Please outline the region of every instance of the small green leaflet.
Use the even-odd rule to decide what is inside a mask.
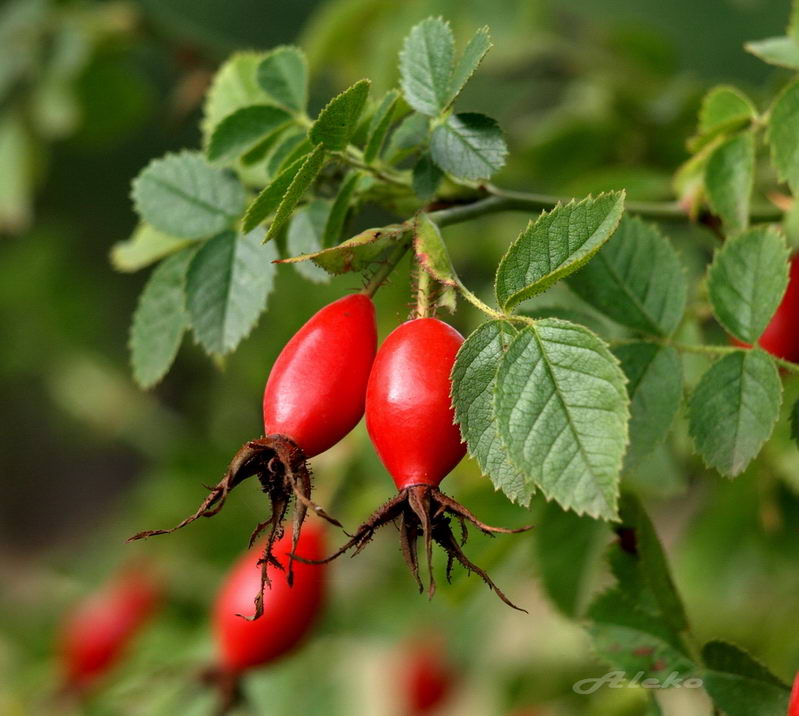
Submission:
[[[791,411],[790,422],[790,429],[791,437],[799,448],[799,399],[794,404]]]
[[[341,184],[328,216],[324,229],[321,248],[326,248],[338,244],[346,222],[354,195],[363,174],[359,171],[353,169],[344,179]]]
[[[757,116],[757,111],[747,96],[733,86],[721,85],[711,89],[703,99],[699,114],[698,134],[689,141],[689,148],[694,152],[698,152],[718,135],[744,128],[748,124]]]
[[[555,502],[545,503],[535,522],[535,548],[538,567],[538,575],[545,592],[562,613],[574,620],[582,615],[591,577],[596,570],[601,547],[606,538],[608,530],[604,522],[562,510]]]
[[[787,182],[794,193],[799,192],[799,80],[788,84],[778,96],[770,110],[766,135],[767,140],[770,146],[772,163],[777,170],[780,179]]]
[[[473,113],[462,113],[450,116],[432,132],[430,148],[432,158],[440,168],[458,178],[470,180],[488,179],[497,171],[504,166],[508,150],[501,130],[495,120],[481,114]]]
[[[311,143],[307,138],[307,134],[303,131],[292,132],[290,131],[281,137],[270,153],[267,161],[266,170],[269,177],[275,178],[284,169],[289,166],[301,156],[308,153],[312,147]]]
[[[682,317],[686,302],[687,291],[685,275],[676,252],[669,241],[661,235],[655,226],[636,217],[624,216],[612,238],[581,271],[568,276],[569,287],[584,300],[620,324],[645,334],[667,336],[674,332]]]
[[[759,339],[780,304],[788,284],[788,265],[789,253],[784,237],[775,229],[767,227],[752,229],[731,240],[726,241],[716,254],[708,272],[708,287],[710,299],[716,317],[728,332],[745,343],[752,344]]]
[[[250,231],[264,221],[277,209],[295,177],[305,161],[305,157],[300,157],[282,170],[272,182],[264,188],[256,198],[249,205],[242,221],[242,227],[244,231]]]
[[[782,392],[782,385],[776,368],[769,356],[759,349],[737,351],[718,361],[703,375],[693,394],[689,408],[689,429],[697,450],[707,464],[727,476],[733,477],[743,472],[768,438],[779,415]]]
[[[776,37],[758,41],[752,41],[745,43],[744,48],[757,57],[767,63],[793,70],[799,70],[799,43],[793,37]]]
[[[412,28],[405,40],[399,57],[400,81],[404,97],[411,107],[422,114],[434,117],[443,111],[449,103],[454,54],[454,39],[450,25],[440,18],[428,18]]]
[[[370,121],[364,153],[364,161],[370,164],[380,155],[387,133],[390,128],[399,94],[398,90],[389,90],[381,101]]]
[[[137,271],[181,249],[190,244],[192,240],[177,238],[164,233],[145,223],[141,223],[135,230],[129,239],[115,244],[112,248],[110,253],[111,263],[116,270],[124,272],[132,272]]]
[[[558,280],[580,268],[591,259],[617,228],[623,212],[624,192],[613,192],[557,206],[550,212],[544,212],[519,235],[500,262],[496,276],[496,293],[499,304],[507,311],[519,303],[545,290]]]
[[[709,204],[714,213],[722,219],[723,228],[728,236],[737,234],[747,228],[749,219],[751,195],[754,183],[755,157],[754,139],[751,132],[744,132],[728,139],[715,148],[711,153],[705,168],[704,184]]]
[[[630,441],[624,462],[625,470],[633,469],[665,439],[682,401],[682,365],[677,351],[672,347],[646,342],[639,342],[619,346],[613,350],[627,378],[627,389],[630,399]]]
[[[259,86],[256,77],[257,67],[265,55],[261,53],[251,52],[241,52],[233,55],[222,65],[215,75],[207,93],[203,109],[203,119],[201,125],[204,145],[206,145],[215,127],[227,116],[240,108],[255,104],[260,104],[270,101],[268,97]]]
[[[403,119],[392,134],[384,154],[385,159],[391,163],[395,163],[406,157],[426,141],[429,127],[429,119],[422,114],[412,113]]]
[[[485,26],[476,31],[464,50],[463,54],[455,65],[450,81],[447,105],[451,104],[460,93],[479,65],[486,54],[492,47],[489,28]]]
[[[225,170],[210,166],[199,152],[184,151],[177,154],[168,154],[164,157],[153,161],[133,180],[132,195],[136,210],[143,220],[165,233],[182,238],[204,238],[220,232],[229,227],[238,219],[244,207],[245,190],[236,177]]]
[[[265,241],[271,240],[289,219],[292,212],[321,170],[325,162],[325,151],[322,145],[318,145],[305,159],[289,185],[276,211],[273,219],[266,234]]]
[[[209,142],[206,153],[209,161],[214,162],[232,161],[244,154],[287,125],[291,120],[291,116],[280,108],[267,105],[253,105],[236,110],[223,119],[214,129]]]
[[[447,286],[456,286],[458,281],[438,226],[432,221],[426,213],[421,213],[417,216],[414,226],[414,251],[418,262],[436,281]]]
[[[520,331],[503,356],[497,373],[495,405],[499,433],[514,465],[543,492],[546,498],[578,513],[608,519],[616,519],[621,466],[628,438],[627,427],[629,416],[625,378],[616,360],[603,341],[584,327],[556,319],[544,319]]]
[[[129,345],[134,379],[143,388],[147,389],[158,383],[168,371],[176,356],[184,333],[188,326],[188,318],[185,307],[185,287],[187,270],[195,252],[194,247],[188,247],[166,259],[154,269],[140,296],[131,327]]]
[[[361,271],[380,258],[389,246],[408,230],[404,225],[393,225],[367,230],[336,246],[316,252],[280,260],[276,263],[294,263],[311,260],[316,264],[332,274],[341,274],[353,271]]]
[[[433,161],[429,153],[425,152],[421,156],[413,168],[412,175],[412,184],[414,192],[418,197],[424,201],[429,201],[434,197],[438,189],[440,183],[443,177],[443,173]]]
[[[209,355],[222,356],[234,350],[241,340],[249,334],[266,306],[266,299],[272,288],[276,269],[272,262],[278,257],[273,246],[260,244],[263,232],[259,229],[243,236],[231,231],[223,233],[206,242],[196,254],[189,267],[186,284],[186,302],[195,336]]]
[[[357,82],[346,90],[332,99],[321,111],[309,132],[309,137],[312,143],[323,146],[332,151],[345,150],[358,124],[358,121],[365,106],[370,86],[370,80],[363,79]]]
[[[705,689],[711,697],[715,706],[729,716],[784,716],[788,710],[790,691],[788,686],[775,676],[764,666],[743,650],[731,644],[719,641],[710,641],[703,647],[702,658],[707,668],[702,675]]]
[[[294,46],[281,46],[270,51],[258,65],[256,72],[257,82],[266,94],[281,106],[295,113],[304,112],[307,103],[308,85],[308,71],[306,58],[302,50]]]
[[[286,239],[286,248],[289,253],[296,255],[318,252],[322,247],[322,237],[331,211],[329,202],[317,200],[295,212],[289,222]],[[315,283],[329,283],[329,274],[323,269],[309,261],[293,263],[298,273],[307,279]]]
[[[491,321],[482,325],[469,336],[459,350],[452,373],[452,395],[456,421],[467,444],[469,453],[478,463],[482,472],[490,478],[496,489],[500,489],[512,501],[527,507],[535,491],[534,485],[512,465],[506,450],[498,434],[494,405],[495,379],[500,359],[516,333],[515,327],[504,321]]]

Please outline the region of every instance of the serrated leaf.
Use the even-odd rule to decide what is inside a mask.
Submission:
[[[794,404],[791,411],[790,422],[790,429],[791,437],[799,448],[799,399]]]
[[[260,193],[249,205],[242,221],[243,230],[250,231],[270,216],[278,207],[306,158],[301,157],[283,169],[273,181],[263,189]]]
[[[646,334],[667,336],[676,330],[685,309],[687,290],[685,276],[678,257],[670,242],[654,226],[636,217],[625,216],[608,242],[582,270],[569,276],[568,281],[569,287],[584,300],[618,323]]]
[[[501,490],[512,501],[527,507],[535,491],[534,485],[514,467],[498,434],[494,406],[495,380],[499,362],[505,350],[517,332],[510,323],[503,321],[489,321],[470,334],[459,350],[452,372],[452,396],[456,422],[467,445],[469,453],[478,463],[483,474],[490,478],[495,488]]]
[[[744,46],[746,50],[766,63],[793,70],[799,70],[799,42],[792,37],[783,36],[764,39],[764,40],[747,42]]]
[[[336,246],[316,252],[280,260],[276,263],[294,263],[311,260],[331,274],[341,274],[353,271],[361,271],[380,258],[389,246],[408,230],[402,225],[393,225],[367,230]]]
[[[412,113],[403,119],[392,134],[384,155],[386,161],[393,164],[406,157],[416,149],[426,142],[429,129],[429,118],[419,113]]]
[[[129,343],[134,380],[145,390],[158,383],[168,371],[176,356],[184,333],[188,326],[188,319],[185,306],[185,289],[187,270],[195,252],[194,247],[188,247],[165,260],[154,269],[140,296],[131,327]]]
[[[439,228],[429,217],[426,213],[421,213],[417,216],[414,226],[414,235],[413,242],[415,256],[421,267],[440,283],[449,286],[456,286],[458,281]]]
[[[186,284],[186,302],[194,334],[207,353],[214,356],[222,356],[234,350],[241,340],[248,335],[265,309],[267,297],[272,288],[276,269],[272,262],[278,256],[273,246],[260,244],[263,231],[257,230],[243,236],[227,231],[206,242],[196,254],[190,264]]]
[[[633,469],[664,440],[673,422],[682,400],[682,364],[675,348],[649,343],[641,342],[623,345],[613,349],[627,378],[627,389],[630,400],[630,442],[624,462],[625,470]]]
[[[322,239],[331,210],[329,202],[317,200],[298,210],[292,217],[287,229],[286,245],[288,252],[294,255],[308,254],[320,251],[324,245]],[[310,281],[317,283],[329,283],[329,274],[320,267],[309,261],[293,263],[298,273]]]
[[[777,170],[780,179],[788,183],[793,193],[799,193],[799,81],[793,81],[778,96],[773,105],[769,114],[766,137],[771,149],[772,163]]]
[[[276,211],[265,237],[265,241],[271,240],[289,219],[295,207],[316,178],[324,165],[326,158],[326,154],[322,145],[318,145],[312,152],[305,157],[301,165],[291,181]]]
[[[443,173],[439,167],[434,163],[430,154],[425,151],[420,157],[414,166],[412,172],[412,187],[416,195],[424,201],[428,201],[434,197],[443,178]]]
[[[364,79],[357,82],[346,90],[332,99],[321,111],[309,132],[309,137],[312,143],[323,146],[332,151],[345,150],[356,128],[368,96],[371,81]]]
[[[207,93],[203,109],[203,119],[201,123],[204,146],[208,141],[216,125],[234,111],[246,106],[268,102],[269,98],[259,86],[256,77],[257,67],[264,57],[264,53],[242,52],[233,55],[222,65],[215,75]]]
[[[716,253],[714,260],[708,271],[708,287],[710,299],[715,314],[719,321],[729,333],[745,343],[752,344],[759,339],[780,304],[788,284],[788,268],[789,253],[783,236],[773,228],[764,227],[752,229],[725,243]]]
[[[697,450],[707,464],[727,476],[733,477],[744,471],[769,436],[779,415],[782,387],[777,370],[772,360],[762,350],[739,350],[718,361],[703,375],[692,396],[689,409],[689,429]]]
[[[360,171],[351,171],[345,178],[340,187],[329,213],[323,236],[322,247],[328,247],[338,244],[348,215],[351,207],[351,202],[360,180],[363,175]]]
[[[235,111],[223,119],[212,132],[206,153],[209,161],[218,162],[233,160],[244,154],[287,125],[291,120],[291,116],[281,108],[267,105],[252,105]]]
[[[436,116],[446,108],[450,100],[454,50],[454,38],[449,24],[440,18],[428,18],[413,27],[405,39],[400,55],[400,82],[404,97],[410,106],[417,111],[428,116]]]
[[[294,46],[281,46],[270,51],[258,65],[256,72],[257,81],[261,88],[276,102],[287,109],[294,112],[304,112],[307,103],[308,85],[308,71],[306,58],[302,50]]]
[[[455,66],[451,77],[447,105],[451,104],[458,96],[481,62],[485,55],[492,46],[489,29],[486,25],[477,30],[467,45]]]
[[[245,191],[238,179],[225,170],[210,166],[199,153],[184,151],[178,154],[169,154],[162,158],[152,161],[133,181],[132,196],[137,211],[143,220],[165,233],[182,238],[204,238],[220,232],[229,227],[238,219],[244,207]]]
[[[757,115],[756,109],[747,96],[733,86],[721,85],[711,89],[704,97],[699,113],[698,134],[689,141],[689,147],[693,152],[697,152],[718,135],[743,128],[753,120]]]
[[[674,634],[659,617],[644,610],[619,589],[612,589],[598,596],[589,608],[587,616],[591,621],[589,628],[595,650],[607,662],[631,675],[643,672],[647,677],[665,681],[672,672],[682,679],[694,675],[697,669]]]
[[[435,163],[445,171],[458,178],[470,180],[488,179],[497,171],[504,166],[508,150],[501,130],[496,121],[484,115],[476,113],[462,113],[449,116],[444,123],[437,126],[433,132],[430,144],[430,152]]]
[[[383,98],[371,118],[367,134],[366,144],[364,150],[364,161],[370,164],[380,155],[387,133],[390,128],[399,94],[397,90],[389,90]]]
[[[732,137],[723,142],[712,151],[705,168],[704,184],[709,204],[714,213],[722,219],[723,228],[728,235],[734,235],[747,228],[749,220],[750,202],[754,181],[755,148],[752,134],[747,132]]]
[[[558,280],[575,271],[587,263],[616,230],[623,212],[624,192],[614,192],[555,207],[551,212],[544,212],[519,235],[500,262],[496,276],[496,294],[500,305],[506,310],[546,289]]]
[[[142,223],[135,230],[129,239],[115,244],[112,248],[110,254],[111,263],[116,270],[124,272],[135,272],[181,249],[190,244],[192,240],[174,237],[159,231],[148,224]]]
[[[303,131],[299,131],[295,133],[289,133],[284,137],[280,139],[271,152],[267,161],[266,169],[268,177],[275,177],[302,155],[306,154],[311,150],[312,146],[310,142],[307,138],[307,133]]]
[[[600,546],[608,528],[603,522],[562,510],[556,503],[546,503],[536,522],[535,543],[539,577],[544,591],[563,614],[573,619],[581,616],[590,579],[595,570]]]
[[[621,465],[627,442],[628,403],[624,376],[616,360],[602,340],[584,327],[555,319],[544,319],[519,332],[503,356],[497,375],[495,405],[499,433],[514,465],[540,488],[546,498],[578,513],[608,519],[616,519]]]
[[[743,650],[731,644],[719,641],[711,641],[703,647],[702,656],[707,668],[703,675],[705,688],[717,708],[722,710],[729,716],[783,716],[787,713],[790,693],[789,687]]]

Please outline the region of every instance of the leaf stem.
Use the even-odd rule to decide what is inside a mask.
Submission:
[[[410,239],[403,239],[390,251],[383,262],[375,272],[368,280],[361,293],[371,298],[384,283],[393,270],[402,259],[409,248],[410,243]]]
[[[381,180],[387,183],[406,188],[410,187],[409,182],[404,180],[398,174],[384,170],[374,165],[364,162],[358,152],[354,147],[348,147],[346,151],[339,152],[335,152],[334,155],[347,164],[352,167],[369,173]]]

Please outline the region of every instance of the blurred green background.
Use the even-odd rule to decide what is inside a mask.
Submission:
[[[738,84],[763,105],[787,75],[742,52],[742,42],[782,33],[789,5],[771,0],[338,0],[148,0],[117,2],[18,0],[0,6],[0,410],[0,714],[50,714],[59,677],[52,637],[62,612],[136,555],[156,563],[168,583],[169,603],[84,708],[88,714],[209,714],[213,698],[196,685],[195,673],[214,658],[206,614],[220,580],[266,507],[254,484],[239,488],[219,515],[171,536],[127,546],[126,537],[141,529],[171,526],[194,508],[241,442],[260,433],[260,394],[271,363],[288,337],[319,307],[358,285],[348,275],[311,290],[288,265],[282,268],[266,316],[222,370],[187,343],[167,379],[152,393],[139,392],[130,378],[126,348],[129,320],[146,274],[118,274],[110,267],[109,250],[136,226],[128,195],[130,179],[155,155],[199,143],[198,122],[203,91],[216,66],[232,51],[298,41],[308,53],[312,70],[312,110],[331,94],[366,75],[375,82],[375,96],[395,83],[397,50],[409,27],[430,14],[449,18],[461,43],[480,25],[490,25],[495,46],[458,107],[490,112],[506,130],[512,155],[497,184],[570,196],[624,186],[635,199],[670,199],[671,175],[682,160],[703,91],[720,81]],[[530,616],[508,610],[480,582],[461,573],[430,602],[417,595],[388,530],[360,558],[334,564],[330,607],[312,642],[287,661],[253,675],[245,686],[255,714],[391,715],[401,713],[392,672],[404,639],[436,626],[462,679],[441,714],[631,715],[648,713],[646,695],[637,689],[601,690],[591,697],[572,694],[571,683],[608,670],[593,658],[583,629],[559,616],[537,587],[535,535],[471,539],[466,550]],[[682,419],[668,445],[629,479],[645,497],[668,549],[697,634],[741,643],[787,680],[799,665],[799,635],[793,627],[799,603],[798,539],[799,463],[782,424],[765,457],[734,483],[707,472],[687,451]],[[361,427],[314,463],[319,499],[352,526],[393,493],[393,488]],[[490,290],[490,269],[528,217],[507,214],[446,231],[464,281],[484,292]],[[518,526],[531,516],[496,493],[468,460],[443,485],[488,522]],[[702,230],[668,225],[691,275],[698,275],[714,244]],[[409,293],[401,272],[378,296],[381,337],[406,316]],[[678,690],[658,696],[666,716],[711,713],[702,693]],[[539,306],[578,304],[564,288],[539,300]],[[464,306],[451,321],[464,332],[479,318]],[[598,542],[595,585],[607,580],[600,553],[609,536]],[[786,383],[786,406],[799,391],[795,381]]]

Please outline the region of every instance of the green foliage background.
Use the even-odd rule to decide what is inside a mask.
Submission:
[[[460,44],[482,25],[490,25],[495,48],[458,102],[463,111],[488,109],[505,130],[511,153],[500,178],[504,186],[571,196],[626,188],[630,200],[670,199],[673,170],[685,159],[701,97],[711,84],[734,82],[762,106],[789,75],[742,52],[743,41],[782,34],[789,8],[765,0],[688,2],[469,0],[343,0],[264,3],[247,0],[144,0],[138,3],[22,2],[0,8],[0,37],[13,38],[15,50],[0,57],[0,230],[0,296],[2,455],[0,525],[0,712],[46,714],[59,679],[51,642],[60,613],[134,555],[150,558],[166,574],[169,604],[84,711],[94,714],[208,713],[211,698],[194,685],[193,674],[213,657],[206,613],[218,583],[264,508],[254,484],[241,487],[217,517],[157,541],[125,546],[124,539],[139,529],[172,525],[205,494],[200,484],[216,481],[234,448],[260,432],[260,396],[269,367],[290,334],[319,307],[358,285],[349,274],[312,289],[289,266],[280,266],[268,311],[237,352],[215,368],[196,346],[185,344],[169,377],[151,394],[136,389],[128,370],[127,327],[145,276],[114,274],[108,252],[136,227],[128,195],[130,179],[155,156],[199,144],[199,103],[211,72],[232,51],[296,42],[306,49],[312,70],[311,109],[366,75],[376,97],[395,85],[398,48],[411,26],[431,14],[450,18]],[[498,539],[471,538],[468,553],[531,615],[508,611],[477,580],[458,572],[451,588],[442,585],[433,603],[417,597],[388,532],[358,559],[334,565],[331,605],[315,639],[291,660],[249,678],[246,689],[257,713],[390,714],[391,663],[405,638],[433,628],[441,630],[463,680],[450,713],[502,715],[532,706],[547,714],[654,714],[642,689],[602,690],[590,697],[572,694],[573,682],[608,670],[583,628],[563,617],[583,614],[586,589],[611,588],[623,565],[603,559],[611,535],[600,525],[577,526],[545,504],[532,504],[537,534]],[[793,628],[798,602],[799,459],[784,418],[762,457],[733,482],[720,477],[690,454],[686,415],[680,415],[669,441],[626,477],[643,496],[668,555],[695,634],[701,642],[716,638],[743,646],[785,680],[799,667],[799,640]],[[319,500],[352,526],[394,490],[361,428],[314,463]],[[445,230],[453,260],[467,285],[490,292],[493,267],[527,218],[507,213]],[[521,525],[531,516],[496,492],[471,460],[463,462],[444,487],[490,523]],[[714,247],[713,236],[701,228],[676,223],[667,227],[694,287]],[[378,296],[381,337],[406,316],[409,294],[403,268]],[[708,714],[710,705],[701,693],[676,690],[658,697],[665,714]],[[562,285],[531,303],[533,311],[556,304],[615,330]],[[686,363],[686,384],[693,388],[710,362],[698,355]],[[465,307],[451,320],[465,334],[480,324],[479,314]],[[783,419],[799,394],[796,377],[784,380]],[[595,614],[595,630],[616,628],[612,614]],[[724,342],[721,330],[706,339]]]

